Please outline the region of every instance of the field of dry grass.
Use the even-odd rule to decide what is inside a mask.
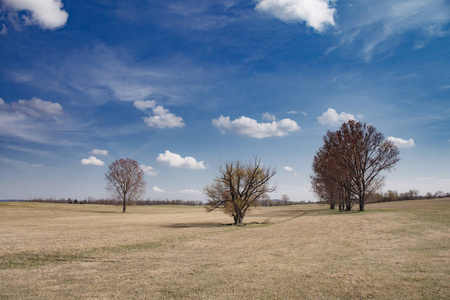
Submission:
[[[120,207],[108,206],[31,203],[0,203],[0,299],[297,299],[448,299],[450,292],[450,199],[399,202],[367,205],[367,212],[340,213],[329,211],[326,207],[317,205],[264,208],[255,209],[244,220],[247,226],[230,226],[232,219],[220,212],[206,213],[202,207],[166,206],[128,207],[128,213],[122,214]]]

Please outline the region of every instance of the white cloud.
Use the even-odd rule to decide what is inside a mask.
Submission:
[[[59,103],[47,101],[34,97],[30,100],[20,100],[17,102],[11,103],[10,110],[15,113],[20,113],[26,115],[30,117],[43,119],[45,118],[58,116],[62,114],[63,110],[62,106]]]
[[[90,152],[95,155],[100,155],[107,156],[108,154],[108,150],[105,150],[95,149]]]
[[[286,171],[290,172],[293,171],[293,168],[288,166],[285,166],[283,169]]]
[[[102,161],[93,156],[88,157],[90,158],[85,159],[81,159],[82,166],[83,165],[87,165],[102,166],[106,164]]]
[[[164,154],[162,153],[157,157],[157,161],[163,163],[170,165],[171,167],[175,167],[191,169],[206,169],[207,167],[205,166],[203,161],[196,162],[198,161],[195,158],[188,156],[184,158],[182,157],[178,154],[172,153],[168,150],[166,150]]]
[[[166,128],[184,127],[185,125],[182,118],[172,113],[170,113],[168,109],[164,109],[164,107],[162,106],[157,106],[152,110],[153,112],[153,116],[145,117],[144,120],[147,124],[149,127]]]
[[[334,109],[330,108],[327,108],[329,109],[321,115],[321,116],[317,118],[321,125],[339,126],[343,123],[344,123],[350,120],[356,120],[354,115],[353,115],[349,113],[341,112],[339,115]],[[358,115],[358,118],[362,118],[362,115]]]
[[[255,138],[263,138],[277,136],[283,136],[288,135],[289,132],[301,130],[301,129],[296,122],[290,119],[285,119],[278,121],[274,121],[270,123],[258,123],[256,120],[243,116],[233,121],[231,121],[229,116],[226,117],[222,116],[218,118],[212,120],[213,125],[219,129],[220,129],[223,134],[227,130],[240,135]]]
[[[156,186],[153,186],[152,189],[154,192],[159,193],[166,193],[166,191]]]
[[[2,106],[6,103],[5,102],[1,97],[0,99],[0,106]]]
[[[62,121],[58,118],[63,114],[63,108],[59,103],[55,103],[37,98],[33,98],[30,100],[21,100],[11,103],[7,103],[2,99],[0,102],[0,136],[10,136],[36,142],[48,142],[48,132],[60,129],[62,127],[55,127],[53,122],[57,121],[60,125]]]
[[[287,114],[302,114],[303,116],[307,116],[307,113],[302,111],[298,111],[292,110],[290,111],[288,111]]]
[[[48,29],[53,30],[62,27],[66,24],[68,17],[68,13],[62,9],[64,4],[59,0],[3,0],[4,4],[10,8],[16,11],[25,11],[29,12],[21,17],[25,22],[26,25],[33,25],[37,24],[43,29]]]
[[[335,25],[334,16],[337,9],[330,7],[334,2],[333,0],[257,0],[257,4],[255,8],[258,10],[272,14],[277,18],[285,22],[305,22],[309,26],[320,32],[323,31],[326,25]]]
[[[266,112],[262,114],[262,120],[269,121],[276,121],[276,116],[274,114],[267,112]]]
[[[387,138],[387,140],[393,142],[393,144],[399,148],[407,148],[414,147],[415,145],[414,141],[411,137],[409,140],[405,140],[400,138],[391,137],[391,136]]]
[[[145,101],[135,101],[133,104],[135,107],[145,112],[146,111],[150,108],[154,108],[156,105],[156,101],[152,100],[147,100]]]
[[[446,27],[450,19],[450,6],[448,0],[378,0],[376,1],[357,1],[352,4],[351,8],[352,14],[352,18],[341,18],[339,26],[342,31],[342,41],[337,47],[345,45],[353,45],[351,51],[354,53],[360,50],[360,55],[366,62],[381,54],[385,57],[389,57],[395,53],[394,49],[400,46],[406,39],[398,37],[403,37],[413,31],[417,32],[421,40],[415,42],[416,49],[424,48],[430,40],[450,34]],[[341,6],[342,12],[345,12],[346,8]]]
[[[182,192],[180,193],[186,194],[190,194],[199,195],[204,194],[201,191],[192,189],[186,189],[179,192]]]
[[[144,165],[140,165],[140,167],[143,171],[146,174],[152,176],[156,176],[158,172],[156,170],[155,171],[153,167]]]

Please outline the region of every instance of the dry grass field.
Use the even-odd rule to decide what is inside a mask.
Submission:
[[[202,207],[168,206],[129,207],[127,213],[123,214],[120,207],[108,206],[31,203],[0,203],[0,299],[446,299],[450,298],[450,198],[367,205],[367,212],[340,213],[329,211],[326,206],[313,205],[254,209],[245,219],[247,226],[229,226],[233,219],[220,212],[206,213]]]

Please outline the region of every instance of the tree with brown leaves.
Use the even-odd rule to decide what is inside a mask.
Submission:
[[[209,199],[207,206],[208,211],[212,211],[216,209],[221,209],[234,218],[234,225],[242,224],[245,215],[251,206],[255,205],[258,201],[267,197],[267,194],[276,190],[276,186],[269,186],[269,181],[276,173],[275,168],[264,167],[259,159],[256,157],[253,163],[245,164],[237,160],[229,162],[219,166],[219,174],[215,179],[213,184],[205,188],[205,192]]]
[[[140,200],[145,193],[145,189],[146,183],[144,179],[144,174],[137,161],[128,158],[126,159],[120,159],[115,161],[109,166],[108,171],[105,175],[107,183],[107,190],[115,199],[123,204],[123,212],[125,212],[127,204],[129,204],[133,201]]]
[[[359,203],[359,211],[364,211],[365,201],[381,187],[384,177],[380,174],[384,171],[391,171],[395,166],[399,160],[399,152],[397,147],[390,141],[385,139],[383,135],[377,131],[374,126],[351,120],[346,123],[343,123],[338,131],[332,132],[328,131],[324,139],[324,144],[319,150],[315,156],[313,162],[313,175],[311,175],[311,182],[314,190],[319,197],[326,200],[331,205],[337,201],[334,198],[336,194],[339,195],[339,204],[344,203],[348,209],[352,202]]]

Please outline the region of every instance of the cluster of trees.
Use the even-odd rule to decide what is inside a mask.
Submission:
[[[439,198],[450,197],[450,193],[446,193],[442,191],[438,191],[434,193],[427,192],[425,195],[419,195],[419,191],[416,189],[410,189],[409,191],[400,193],[395,190],[389,190],[382,194],[376,193],[368,199],[368,203],[384,202],[401,201],[413,200],[422,199],[434,199]]]
[[[317,152],[313,159],[311,180],[313,191],[333,209],[338,205],[340,211],[351,210],[354,203],[359,204],[359,210],[364,212],[364,206],[368,199],[381,187],[383,180],[382,172],[391,170],[399,160],[399,152],[397,147],[383,136],[374,126],[352,120],[342,124],[338,131],[328,131],[323,138],[324,144]]]

